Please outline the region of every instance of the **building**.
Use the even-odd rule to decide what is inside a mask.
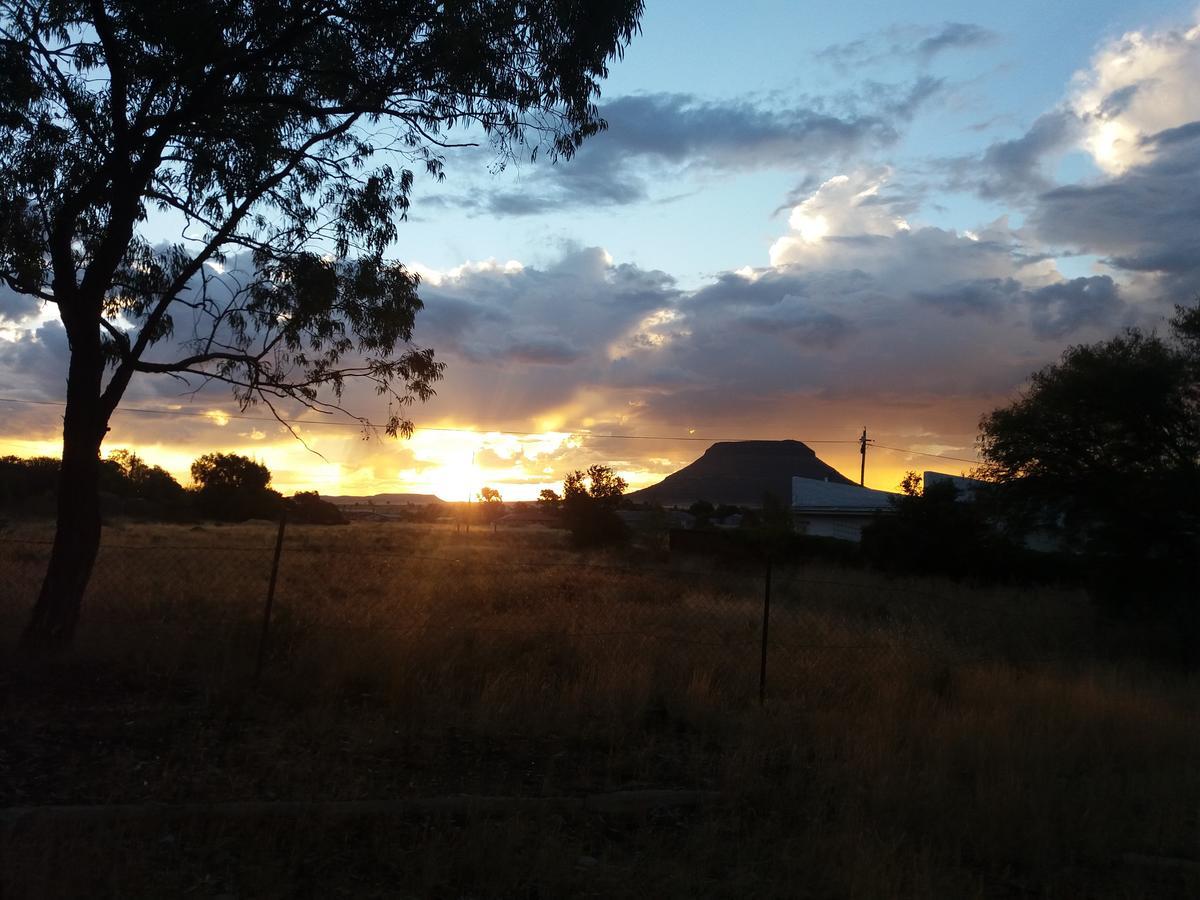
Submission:
[[[878,515],[893,513],[892,499],[899,495],[855,485],[798,477],[792,477],[792,515],[797,530],[808,535],[860,542],[863,528]]]
[[[952,484],[956,490],[956,500],[963,502],[970,502],[975,500],[978,493],[982,490],[987,488],[988,483],[981,480],[959,475],[953,475],[931,471],[924,471],[922,476],[923,490],[928,490],[932,486],[948,482]]]

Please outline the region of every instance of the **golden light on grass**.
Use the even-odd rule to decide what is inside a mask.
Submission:
[[[756,704],[762,600],[761,572],[728,572],[704,563],[576,555],[557,532],[536,529],[456,534],[452,528],[360,524],[338,529],[290,528],[283,557],[264,683],[248,693],[273,534],[264,526],[122,526],[107,531],[71,670],[119,673],[121,734],[92,735],[98,722],[70,714],[75,695],[6,708],[13,753],[40,739],[50,715],[55,738],[90,748],[86,767],[59,762],[42,785],[19,783],[28,800],[51,783],[68,801],[127,802],[260,797],[350,799],[457,793],[568,795],[639,785],[715,790],[724,801],[683,821],[641,825],[630,860],[608,825],[507,822],[506,845],[518,860],[552,847],[572,864],[492,862],[487,884],[513,887],[536,878],[547,896],[574,895],[602,884],[606,896],[790,896],[801,881],[817,896],[880,897],[994,896],[1016,883],[1037,896],[1188,897],[1185,868],[1149,879],[1125,858],[1183,858],[1194,850],[1196,799],[1200,794],[1200,705],[1195,676],[1108,654],[1101,623],[1076,591],[971,588],[939,580],[886,580],[867,572],[815,566],[776,570],[766,706]],[[12,640],[30,603],[45,556],[37,545],[0,544],[9,590],[0,606],[0,638]],[[31,829],[4,859],[9,870],[60,888],[78,867],[49,867],[41,840],[66,841]],[[376,859],[394,859],[400,845],[418,847],[427,868],[408,871],[429,893],[429,865],[456,866],[435,820],[421,834],[374,849]],[[140,858],[118,848],[144,840],[116,829],[89,839],[120,861]],[[484,820],[455,822],[454,841],[495,839]],[[275,873],[274,890],[306,880],[302,867]],[[47,538],[50,526],[26,526],[20,538]],[[572,862],[585,853],[602,861],[583,871]],[[312,841],[329,842],[327,827],[314,821]],[[256,848],[267,836],[248,831],[240,840]],[[161,846],[163,828],[151,828],[147,846]],[[197,834],[198,847],[224,839]]]

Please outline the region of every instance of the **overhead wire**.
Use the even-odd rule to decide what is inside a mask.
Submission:
[[[200,412],[178,409],[157,409],[141,407],[119,407],[117,412],[122,413],[205,419],[215,423],[225,420],[281,424],[278,418],[220,411]],[[683,435],[627,434],[591,431],[586,429],[569,429],[563,433],[598,439],[680,442],[733,442],[767,439],[759,438]],[[483,435],[494,434],[521,437],[543,437],[548,431],[524,431],[494,428],[459,428],[439,426],[415,426],[414,431]],[[312,426],[359,429],[381,429],[385,426],[367,421],[326,421],[305,419],[294,423],[305,427]],[[973,464],[979,464],[979,460],[882,445],[872,442],[871,448]],[[19,404],[65,409],[65,403],[21,398],[0,397],[0,403]],[[846,445],[859,443],[858,439],[798,439],[805,444]]]

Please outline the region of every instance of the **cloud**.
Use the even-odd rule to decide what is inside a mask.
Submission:
[[[1142,162],[1098,183],[1061,186],[1042,195],[1029,221],[1039,237],[1051,245],[1068,246],[1104,257],[1110,267],[1132,273],[1145,273],[1160,277],[1162,292],[1182,303],[1200,290],[1200,196],[1200,128],[1186,127],[1167,131],[1143,142],[1148,155]]]
[[[1031,372],[1056,358],[1066,344],[1105,338],[1124,325],[1149,324],[1200,285],[1200,117],[1183,87],[1193,64],[1191,31],[1127,37],[1100,52],[1060,105],[1036,119],[1025,133],[986,148],[953,173],[964,188],[1021,205],[1022,226],[1004,217],[970,231],[931,226],[922,214],[923,201],[889,168],[855,161],[897,139],[903,119],[941,88],[935,80],[857,89],[857,99],[779,109],[748,101],[708,102],[689,95],[661,94],[621,98],[605,109],[614,127],[585,146],[570,165],[531,172],[519,195],[479,195],[478,204],[514,214],[583,203],[621,204],[653,198],[652,178],[667,172],[675,181],[786,166],[801,183],[787,203],[786,227],[762,258],[684,291],[667,272],[614,260],[602,248],[565,245],[546,263],[482,260],[424,274],[416,338],[450,364],[433,402],[412,411],[419,424],[550,431],[544,442],[509,444],[498,435],[425,435],[407,454],[304,424],[304,435],[337,456],[345,480],[457,485],[474,452],[486,483],[554,484],[564,470],[602,460],[662,471],[689,458],[677,445],[570,436],[572,430],[679,434],[694,426],[704,436],[853,436],[863,424],[896,430],[895,442],[969,446],[978,414],[1006,400]],[[239,421],[123,419],[121,436],[195,450],[211,449],[221,441],[279,454],[285,472],[303,473],[304,464],[273,429]],[[60,325],[0,330],[0,375],[24,397],[60,398],[66,357]],[[906,53],[917,60],[985,41],[966,32],[935,29],[906,37]],[[1069,186],[1053,183],[1054,160],[1073,146],[1097,153],[1098,173]],[[130,403],[164,403],[181,389],[168,378],[135,380]],[[347,384],[346,406],[376,417],[383,414],[367,385]],[[1107,156],[1094,138],[1114,121],[1132,138]],[[1096,257],[1091,271],[1060,271],[1051,252]],[[231,408],[224,392],[202,394],[194,409]],[[810,174],[814,159],[843,173],[823,180]],[[1182,95],[1158,97],[1159,109],[1142,108],[1165,83]],[[43,414],[45,434],[53,434],[55,410]],[[1135,73],[1124,78],[1116,50]]]
[[[969,23],[947,22],[939,30],[922,39],[915,48],[916,54],[926,61],[947,50],[972,48],[992,44],[999,36],[991,30]]]
[[[1200,26],[1149,33],[1132,32],[1100,49],[1089,68],[1076,76],[1070,108],[1080,123],[1079,145],[1089,153],[1102,174],[1091,181],[1050,187],[1038,196],[1028,216],[1033,233],[1048,245],[1101,256],[1111,271],[1125,274],[1142,294],[1183,302],[1200,291],[1200,173],[1200,93],[1193,88],[1200,78]]]
[[[1060,339],[1074,333],[1084,325],[1110,325],[1122,308],[1117,287],[1111,276],[1106,276],[1081,277],[1039,288],[1030,293],[1031,323],[1034,333],[1040,337]]]
[[[1017,138],[993,143],[978,157],[945,161],[951,174],[947,185],[953,189],[974,191],[986,199],[1021,201],[1053,187],[1053,182],[1047,172],[1047,160],[1071,147],[1084,133],[1085,123],[1070,109],[1056,109],[1038,117],[1024,134]]]
[[[843,69],[899,60],[914,61],[926,65],[943,52],[977,48],[995,43],[1000,36],[995,32],[971,23],[948,22],[933,26],[907,25],[897,24],[868,34],[854,41],[830,45],[817,53],[817,58]]]
[[[805,170],[893,145],[900,138],[900,127],[944,87],[942,80],[925,76],[901,85],[868,82],[858,90],[833,99],[811,98],[795,106],[772,107],[745,98],[718,102],[683,93],[640,94],[617,98],[600,109],[610,127],[587,142],[568,164],[530,166],[523,174],[519,188],[477,192],[467,196],[438,198],[435,203],[459,206],[493,215],[523,216],[578,206],[595,207],[627,205],[653,199],[653,182],[678,183],[693,174],[740,172],[770,169]]]
[[[1075,114],[1087,124],[1084,145],[1098,166],[1109,175],[1119,175],[1132,167],[1150,162],[1155,149],[1153,136],[1200,119],[1200,91],[1195,90],[1200,78],[1200,24],[1184,29],[1173,29],[1150,33],[1134,31],[1103,47],[1094,57],[1089,68],[1076,76],[1071,105]]]
[[[1102,275],[1068,279],[1002,220],[974,235],[925,226],[900,218],[885,200],[888,171],[874,170],[830,178],[792,211],[788,233],[771,248],[772,265],[724,273],[698,290],[677,297],[658,337],[633,346],[613,369],[610,384],[637,397],[639,420],[741,423],[744,428],[817,409],[829,421],[837,411],[905,409],[916,418],[933,416],[939,404],[975,406],[974,416],[1021,383],[1030,372],[1056,357],[1065,342],[1094,340],[1138,319],[1113,278]]]
[[[0,282],[0,326],[7,324],[18,325],[23,323],[37,315],[43,302],[28,295],[18,293]]]

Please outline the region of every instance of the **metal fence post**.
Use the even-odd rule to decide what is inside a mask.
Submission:
[[[285,511],[280,517],[269,582],[258,649],[254,678],[255,685],[259,682],[263,668],[274,599],[287,518]]]
[[[763,612],[759,692],[760,706],[765,702],[769,625],[771,592],[772,570],[772,561],[769,553],[766,559],[765,583]]]

